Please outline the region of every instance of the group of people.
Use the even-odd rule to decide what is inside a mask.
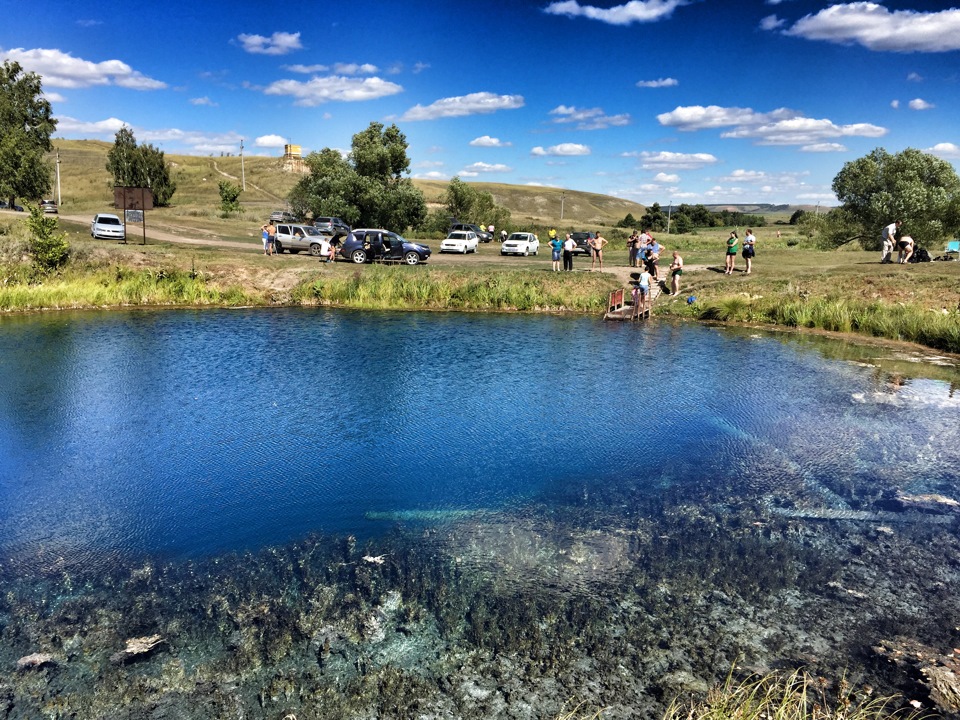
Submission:
[[[261,227],[262,240],[263,240],[264,255],[275,255],[275,244],[276,228],[271,220],[269,221]]]
[[[567,233],[565,239],[561,240],[555,229],[551,229],[548,234],[551,249],[552,265],[553,271],[560,271],[561,256],[564,271],[573,271],[573,257],[577,246],[571,234]],[[591,256],[591,271],[599,264],[599,270],[603,270],[603,249],[609,242],[598,232],[588,240]]]
[[[898,249],[898,264],[905,264],[909,262],[914,253],[915,248],[913,238],[901,234],[902,220],[896,220],[896,221],[884,227],[881,232],[882,246],[882,251],[881,264],[893,263],[892,254],[895,247]]]
[[[751,274],[752,270],[752,261],[755,256],[755,249],[756,239],[753,233],[752,229],[748,228],[743,239],[742,250],[740,248],[740,241],[739,236],[736,230],[731,231],[726,243],[726,248],[725,267],[724,274],[728,275],[732,275],[735,269],[736,258],[739,251],[746,262],[745,274]]]

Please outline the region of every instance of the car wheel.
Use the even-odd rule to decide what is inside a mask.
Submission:
[[[468,251],[467,247],[465,245],[464,248],[462,252],[462,254],[466,255]]]
[[[280,242],[275,240],[274,243],[274,250],[277,255],[282,254],[284,249],[281,243]]]
[[[295,255],[298,254],[299,254],[300,250],[293,249],[289,249],[288,252]]]
[[[351,253],[350,257],[351,261],[355,264],[363,264],[366,262],[367,256],[365,251],[361,249],[356,249]]]
[[[529,255],[529,250],[525,250],[523,253],[523,256],[526,257]]]
[[[320,244],[316,243],[311,243],[309,250],[310,254],[315,257],[319,257],[321,254],[321,248]]]
[[[538,249],[536,250],[534,250],[533,253],[534,256],[538,255]]]
[[[420,263],[420,257],[418,253],[414,251],[410,251],[405,254],[403,260],[407,265],[416,265]]]

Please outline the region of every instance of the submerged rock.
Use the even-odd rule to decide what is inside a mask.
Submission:
[[[20,658],[17,662],[17,669],[20,670],[39,668],[43,666],[55,666],[60,663],[54,656],[48,653],[33,653]]]
[[[143,657],[151,653],[154,649],[166,641],[159,635],[150,635],[126,640],[126,647],[111,656],[110,661],[115,664],[121,664],[137,657]]]
[[[880,645],[873,648],[876,653],[886,658],[899,667],[919,674],[919,681],[928,691],[930,700],[940,712],[955,714],[960,711],[960,660],[956,656],[956,651],[945,655],[933,648],[924,645],[912,639],[898,638],[892,641],[885,641]]]

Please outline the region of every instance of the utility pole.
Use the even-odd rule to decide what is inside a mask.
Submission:
[[[58,209],[62,204],[61,190],[60,169],[60,165],[61,161],[60,158],[59,149],[57,149],[56,158],[56,172],[57,194],[57,203]]]
[[[671,200],[668,207],[668,216],[667,233],[669,236],[670,232],[670,229],[672,209],[672,200]]]
[[[560,218],[561,222],[563,220],[564,212],[564,203],[565,193],[561,191],[561,203]]]
[[[241,172],[242,182],[242,190],[245,191],[245,173],[244,166],[243,145],[243,141],[241,138],[240,145]]]

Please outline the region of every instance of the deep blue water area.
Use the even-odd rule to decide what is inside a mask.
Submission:
[[[955,380],[909,380],[899,385],[867,363],[834,360],[797,339],[695,326],[615,324],[585,318],[357,312],[299,309],[73,313],[0,319],[0,541],[6,561],[23,573],[53,561],[92,566],[130,556],[193,557],[282,543],[315,531],[371,536],[387,531],[394,519],[440,520],[481,512],[522,512],[527,503],[557,499],[629,514],[631,500],[676,488],[773,497],[785,490],[800,492],[824,509],[856,509],[888,486],[912,492],[957,493],[960,479],[960,399]]]

